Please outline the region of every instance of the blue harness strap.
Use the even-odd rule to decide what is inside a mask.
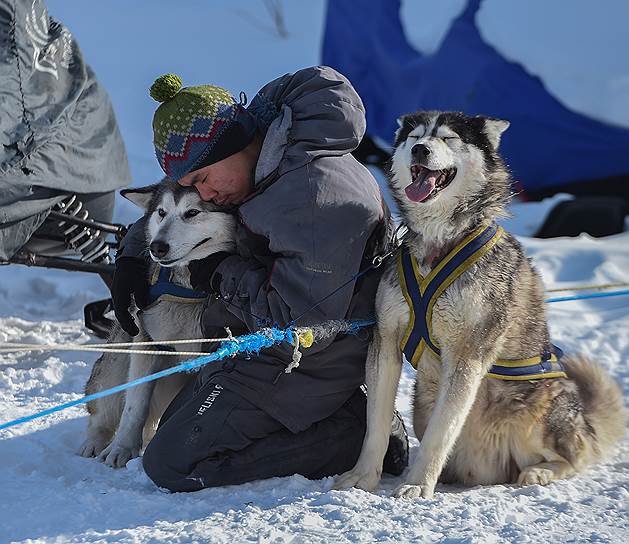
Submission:
[[[432,314],[434,305],[443,292],[463,273],[494,247],[504,233],[503,229],[495,224],[485,227],[481,227],[469,235],[458,245],[424,278],[421,274],[416,259],[411,255],[407,246],[403,246],[398,257],[398,273],[403,294],[409,306],[410,315],[408,325],[400,346],[408,361],[416,368],[423,352],[427,347],[439,359],[441,354],[437,343],[432,336]],[[526,380],[566,376],[564,368],[560,361],[561,351],[553,345],[552,351],[532,358],[517,360],[499,360],[489,370],[488,377],[506,380]]]
[[[170,270],[164,267],[158,267],[156,272],[153,276],[149,290],[149,306],[159,300],[167,300],[177,302],[200,302],[208,297],[208,294],[188,288],[172,283]]]

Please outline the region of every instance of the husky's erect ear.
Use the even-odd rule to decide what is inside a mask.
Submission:
[[[121,196],[122,196],[146,211],[153,196],[159,184],[153,184],[142,188],[126,189],[120,191]]]
[[[394,140],[396,143],[399,136],[401,130],[404,125],[404,116],[402,116],[397,118],[398,129],[396,130],[394,138]]]
[[[484,131],[489,140],[490,143],[494,149],[497,150],[499,146],[502,133],[510,126],[509,122],[504,120],[492,118],[485,118]]]

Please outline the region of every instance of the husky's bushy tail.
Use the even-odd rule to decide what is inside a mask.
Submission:
[[[627,413],[624,406],[622,393],[619,386],[609,374],[599,365],[581,355],[567,355],[564,360],[568,377],[574,381],[578,388],[583,410],[583,418],[594,440],[584,440],[584,450],[580,460],[584,465],[599,461],[611,453],[614,447],[624,435],[627,418]]]

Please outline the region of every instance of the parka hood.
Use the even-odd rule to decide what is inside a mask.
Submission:
[[[249,109],[258,120],[259,131],[265,136],[257,166],[255,180],[257,184],[274,172],[279,176],[305,165],[320,156],[341,156],[352,152],[359,144],[365,132],[366,124],[364,106],[359,96],[345,77],[329,67],[319,66],[282,76],[263,87],[253,99]]]

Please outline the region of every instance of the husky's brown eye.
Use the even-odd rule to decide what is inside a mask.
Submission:
[[[162,218],[166,216],[167,213],[166,212],[163,208],[158,208],[157,212],[159,216],[160,217]]]
[[[194,209],[189,209],[191,210],[187,210],[184,214],[184,218],[190,218],[194,217],[200,213],[200,210]]]

